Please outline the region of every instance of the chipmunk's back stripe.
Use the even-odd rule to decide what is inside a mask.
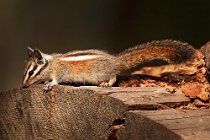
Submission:
[[[59,60],[64,61],[79,61],[92,59],[100,57],[100,55],[80,55],[82,56],[77,56],[67,57],[63,57],[59,58]]]
[[[97,55],[97,53],[83,52],[79,52],[75,53],[71,53],[63,55],[66,57],[72,57],[83,56],[87,56],[90,55],[88,56],[93,55]]]

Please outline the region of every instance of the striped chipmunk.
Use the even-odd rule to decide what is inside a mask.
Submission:
[[[195,51],[193,47],[187,43],[175,40],[163,40],[159,41],[155,41],[135,46],[126,50],[122,52],[117,55],[112,55],[103,51],[91,49],[89,50],[74,51],[63,54],[46,54],[37,49],[28,48],[28,55],[29,57],[25,65],[24,72],[23,82],[22,83],[23,87],[27,87],[33,84],[45,83],[44,90],[47,91],[51,90],[53,86],[57,85],[61,83],[87,83],[104,87],[112,87],[116,81],[116,77],[121,72],[144,62],[156,59],[167,61],[169,64],[174,63],[180,63],[192,57]]]

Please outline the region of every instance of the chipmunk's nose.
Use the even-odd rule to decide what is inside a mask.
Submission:
[[[29,86],[23,85],[22,86],[23,88],[27,88]]]
[[[22,83],[22,87],[25,88],[29,86],[25,83]]]
[[[22,86],[23,88],[27,88],[29,86]]]

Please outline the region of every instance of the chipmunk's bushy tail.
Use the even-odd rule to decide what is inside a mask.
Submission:
[[[133,67],[144,62],[153,60],[158,59],[166,61],[169,63],[180,63],[185,61],[193,57],[194,52],[195,54],[195,49],[190,45],[188,43],[175,40],[163,40],[159,41],[155,41],[139,45],[136,46],[128,49],[122,52],[118,55],[116,56],[119,63],[119,71],[122,71]]]

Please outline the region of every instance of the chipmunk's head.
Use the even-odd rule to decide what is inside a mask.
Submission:
[[[42,82],[43,79],[42,78],[40,75],[42,71],[47,65],[48,62],[46,58],[46,54],[45,54],[40,51],[36,49],[34,50],[29,47],[28,46],[28,51],[27,51],[29,59],[28,57],[28,60],[26,62],[23,75],[23,79],[22,86],[25,87],[32,85],[32,84]]]

